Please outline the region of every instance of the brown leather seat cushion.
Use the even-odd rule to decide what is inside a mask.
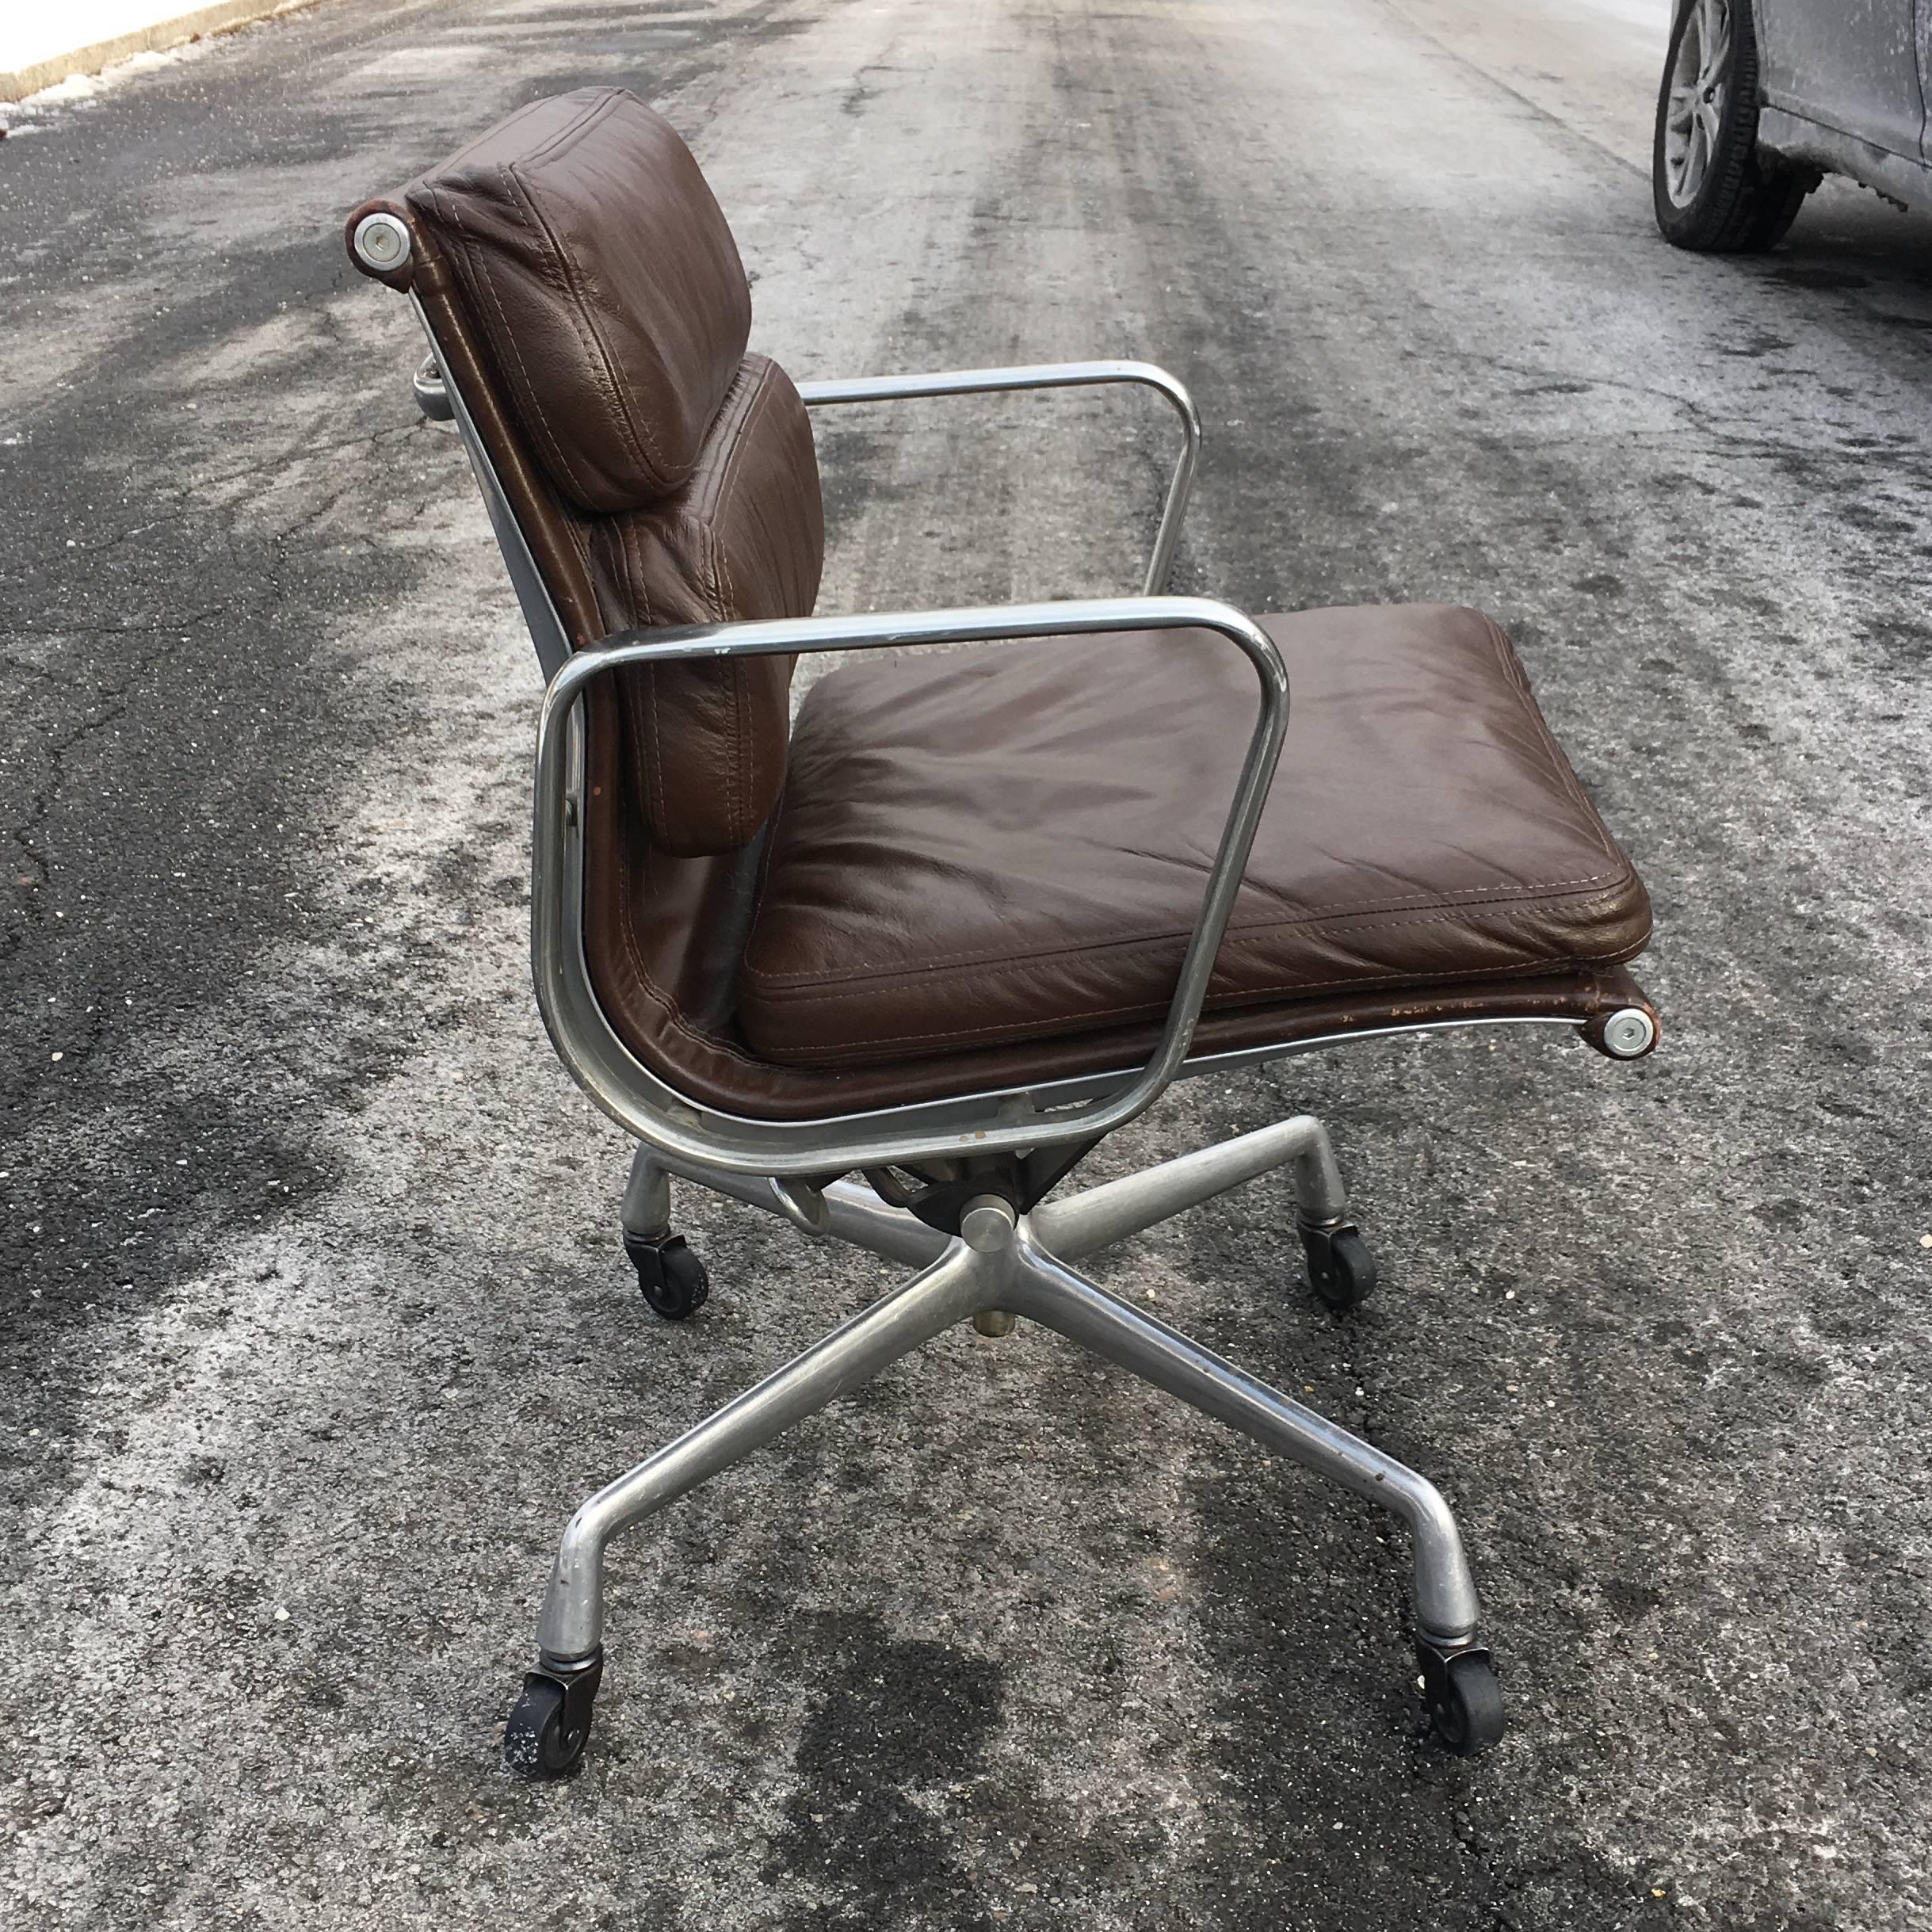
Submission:
[[[788,777],[739,980],[739,1024],[759,1056],[794,1067],[850,1067],[1157,1019],[1170,1000],[1256,708],[1254,674],[1230,643],[1209,633],[1169,632],[861,660],[828,674],[809,694],[794,730]],[[1571,971],[1632,957],[1648,939],[1648,899],[1545,726],[1513,648],[1493,623],[1471,609],[1412,605],[1318,611],[1259,620],[1281,647],[1291,676],[1291,718],[1281,766],[1213,981],[1209,1010],[1276,1004],[1384,986],[1447,987]]]

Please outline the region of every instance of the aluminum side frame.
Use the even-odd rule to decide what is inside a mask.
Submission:
[[[1289,720],[1289,678],[1275,643],[1245,614],[1209,599],[1150,597],[689,627],[630,632],[576,655],[551,680],[539,717],[533,865],[532,950],[538,1003],[560,1058],[599,1106],[640,1139],[669,1155],[736,1173],[813,1174],[1044,1147],[1101,1136],[1139,1116],[1171,1082],[1185,1060],[1273,780]],[[638,1062],[615,1034],[596,998],[582,947],[582,815],[571,789],[571,722],[590,682],[621,668],[686,659],[888,648],[925,643],[1032,640],[1050,643],[1113,631],[1206,629],[1224,636],[1247,657],[1258,681],[1258,711],[1158,1047],[1147,1063],[1107,1090],[1083,1099],[1043,1103],[1028,1090],[802,1122],[762,1122],[700,1108]]]

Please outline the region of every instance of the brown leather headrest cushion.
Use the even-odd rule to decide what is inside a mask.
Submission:
[[[471,315],[533,451],[562,493],[591,513],[641,509],[685,482],[746,348],[750,316],[750,291],[730,229],[688,148],[668,122],[624,90],[589,87],[533,103],[516,113],[404,191],[412,215],[439,242],[462,284]]]

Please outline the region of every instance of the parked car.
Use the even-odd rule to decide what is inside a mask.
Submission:
[[[1932,162],[1918,45],[1922,29],[1932,58],[1932,0],[1678,0],[1655,118],[1652,188],[1658,225],[1668,240],[1684,248],[1723,253],[1763,250],[1781,239],[1823,173],[1842,174],[1903,204],[1932,207]]]

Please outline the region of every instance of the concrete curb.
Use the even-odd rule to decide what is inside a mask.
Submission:
[[[90,75],[144,51],[163,51],[197,37],[231,30],[275,15],[297,11],[317,3],[317,0],[212,0],[212,3],[168,15],[151,24],[66,53],[46,58],[14,71],[0,71],[0,103],[16,101],[76,74]],[[174,0],[156,0],[158,6],[168,8]]]

